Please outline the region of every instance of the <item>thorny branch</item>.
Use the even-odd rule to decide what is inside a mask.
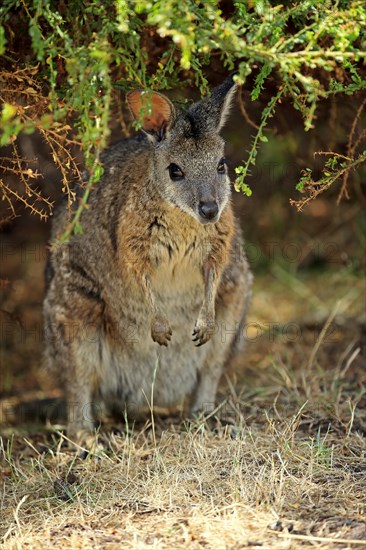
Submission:
[[[17,116],[17,123],[22,125],[26,131],[38,131],[50,150],[52,159],[61,176],[62,190],[67,194],[69,206],[75,199],[75,194],[70,187],[70,180],[74,179],[81,180],[80,169],[77,162],[72,153],[72,148],[80,147],[80,143],[70,136],[71,126],[65,122],[59,122],[53,118],[50,112],[48,99],[42,95],[42,91],[39,84],[34,77],[38,71],[38,66],[27,69],[20,69],[12,73],[5,71],[0,71],[0,106],[6,105],[11,108],[13,117]],[[12,157],[3,157],[0,164],[0,189],[2,200],[6,202],[9,215],[5,215],[2,221],[7,222],[17,216],[16,203],[20,203],[43,220],[47,220],[53,209],[53,203],[45,194],[41,180],[42,174],[34,168],[34,159],[23,159],[18,149],[18,139],[15,134],[9,139],[12,152]]]
[[[312,173],[310,169],[303,170],[303,175],[297,188],[301,192],[307,196],[299,200],[290,199],[290,204],[294,205],[298,211],[302,211],[305,206],[319,195],[328,189],[338,180],[342,177],[342,184],[337,199],[337,206],[344,197],[349,198],[348,184],[351,171],[361,164],[366,162],[366,157],[365,150],[357,155],[357,150],[366,138],[366,130],[362,129],[356,136],[356,131],[359,124],[361,115],[364,110],[366,103],[366,99],[364,99],[358,108],[354,117],[348,137],[346,155],[331,151],[320,151],[313,154],[329,157],[323,169],[322,177],[315,181],[312,177]]]

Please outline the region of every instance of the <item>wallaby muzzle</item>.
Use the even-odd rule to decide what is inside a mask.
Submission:
[[[203,219],[203,223],[213,222],[217,221],[218,217],[219,209],[217,202],[213,201],[209,201],[205,202],[200,202],[199,205],[199,209],[198,207],[200,217]]]

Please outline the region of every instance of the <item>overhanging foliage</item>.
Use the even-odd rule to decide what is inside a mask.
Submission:
[[[355,94],[366,88],[364,73],[366,50],[366,9],[363,1],[296,0],[279,3],[262,0],[207,1],[185,0],[122,0],[98,2],[91,1],[5,0],[0,8],[1,98],[1,145],[9,145],[13,148],[12,160],[2,168],[17,173],[24,184],[24,194],[2,182],[0,189],[14,215],[14,199],[18,199],[45,218],[52,208],[30,184],[35,173],[25,172],[17,151],[16,139],[20,132],[39,131],[51,148],[54,159],[62,174],[64,191],[68,194],[70,204],[76,199],[69,184],[71,171],[79,178],[78,168],[70,152],[70,145],[80,143],[90,175],[77,216],[69,230],[80,230],[78,220],[91,188],[101,176],[99,157],[108,140],[110,118],[120,114],[121,124],[126,125],[120,110],[120,93],[134,87],[155,90],[164,90],[182,86],[183,81],[195,84],[203,94],[209,91],[204,69],[218,56],[228,72],[235,70],[239,84],[252,85],[251,99],[257,101],[268,79],[275,77],[277,90],[265,107],[250,149],[242,165],[237,168],[236,188],[250,194],[246,179],[256,161],[258,146],[267,140],[266,125],[281,101],[290,100],[303,117],[306,131],[314,127],[318,101],[332,95]],[[361,151],[365,133],[356,133],[354,127],[352,141],[344,158],[331,154],[322,178],[315,183],[307,170],[297,187],[307,194],[297,205],[300,209],[308,200],[340,177],[347,178],[350,170],[366,160],[366,151]],[[77,131],[71,138],[71,126]]]

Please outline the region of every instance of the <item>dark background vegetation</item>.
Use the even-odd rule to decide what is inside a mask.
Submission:
[[[335,8],[330,2],[284,2],[281,9],[275,2],[229,2],[192,3],[183,9],[174,1],[156,3],[153,11],[148,2],[70,3],[5,2],[0,12],[3,32],[0,79],[2,108],[1,249],[1,397],[32,391],[51,394],[54,388],[41,367],[43,275],[52,206],[66,193],[71,203],[75,186],[84,185],[86,197],[100,177],[99,154],[107,144],[134,133],[124,102],[125,92],[134,87],[161,90],[180,105],[196,99],[234,71],[242,84],[230,119],[224,131],[232,180],[246,193],[233,191],[233,200],[246,240],[247,252],[259,285],[270,290],[266,302],[273,300],[270,289],[276,289],[276,280],[286,292],[263,312],[251,311],[254,319],[269,323],[295,314],[289,305],[293,300],[303,300],[298,312],[319,316],[318,323],[325,322],[327,311],[317,311],[310,293],[333,293],[335,303],[345,289],[359,283],[365,269],[365,164],[361,164],[365,132],[365,82],[363,13],[362,2],[339,2]],[[283,90],[262,130],[258,130],[274,97]],[[80,176],[86,164],[91,175],[88,183]],[[362,312],[362,300],[351,314],[358,319]],[[234,42],[239,36],[245,38],[242,52]],[[320,194],[304,207],[299,201]],[[309,284],[313,290],[292,293]],[[246,165],[254,150],[255,164]],[[242,178],[239,166],[245,166],[246,176]],[[346,181],[342,168],[341,161],[346,162]],[[259,134],[259,149],[252,141]],[[324,50],[324,57],[310,56]],[[284,41],[289,41],[288,49],[281,49]],[[299,53],[301,60],[297,63],[293,54]],[[330,159],[335,159],[333,165],[324,165]],[[77,221],[69,231],[79,229]],[[338,278],[332,289],[328,283]],[[338,57],[326,57],[337,51]]]

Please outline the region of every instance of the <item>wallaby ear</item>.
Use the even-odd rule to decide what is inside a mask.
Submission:
[[[213,89],[210,98],[205,98],[191,106],[187,113],[190,120],[193,125],[196,134],[213,133],[219,132],[225,123],[231,108],[233,98],[237,89],[237,85],[233,79],[233,76],[229,76],[221,85]]]
[[[147,92],[141,91],[132,91],[127,96],[127,101],[133,116],[137,121],[143,114],[143,123],[142,127],[144,131],[159,141],[163,139],[174,121],[175,111],[173,104],[164,96],[154,91],[150,96]]]

